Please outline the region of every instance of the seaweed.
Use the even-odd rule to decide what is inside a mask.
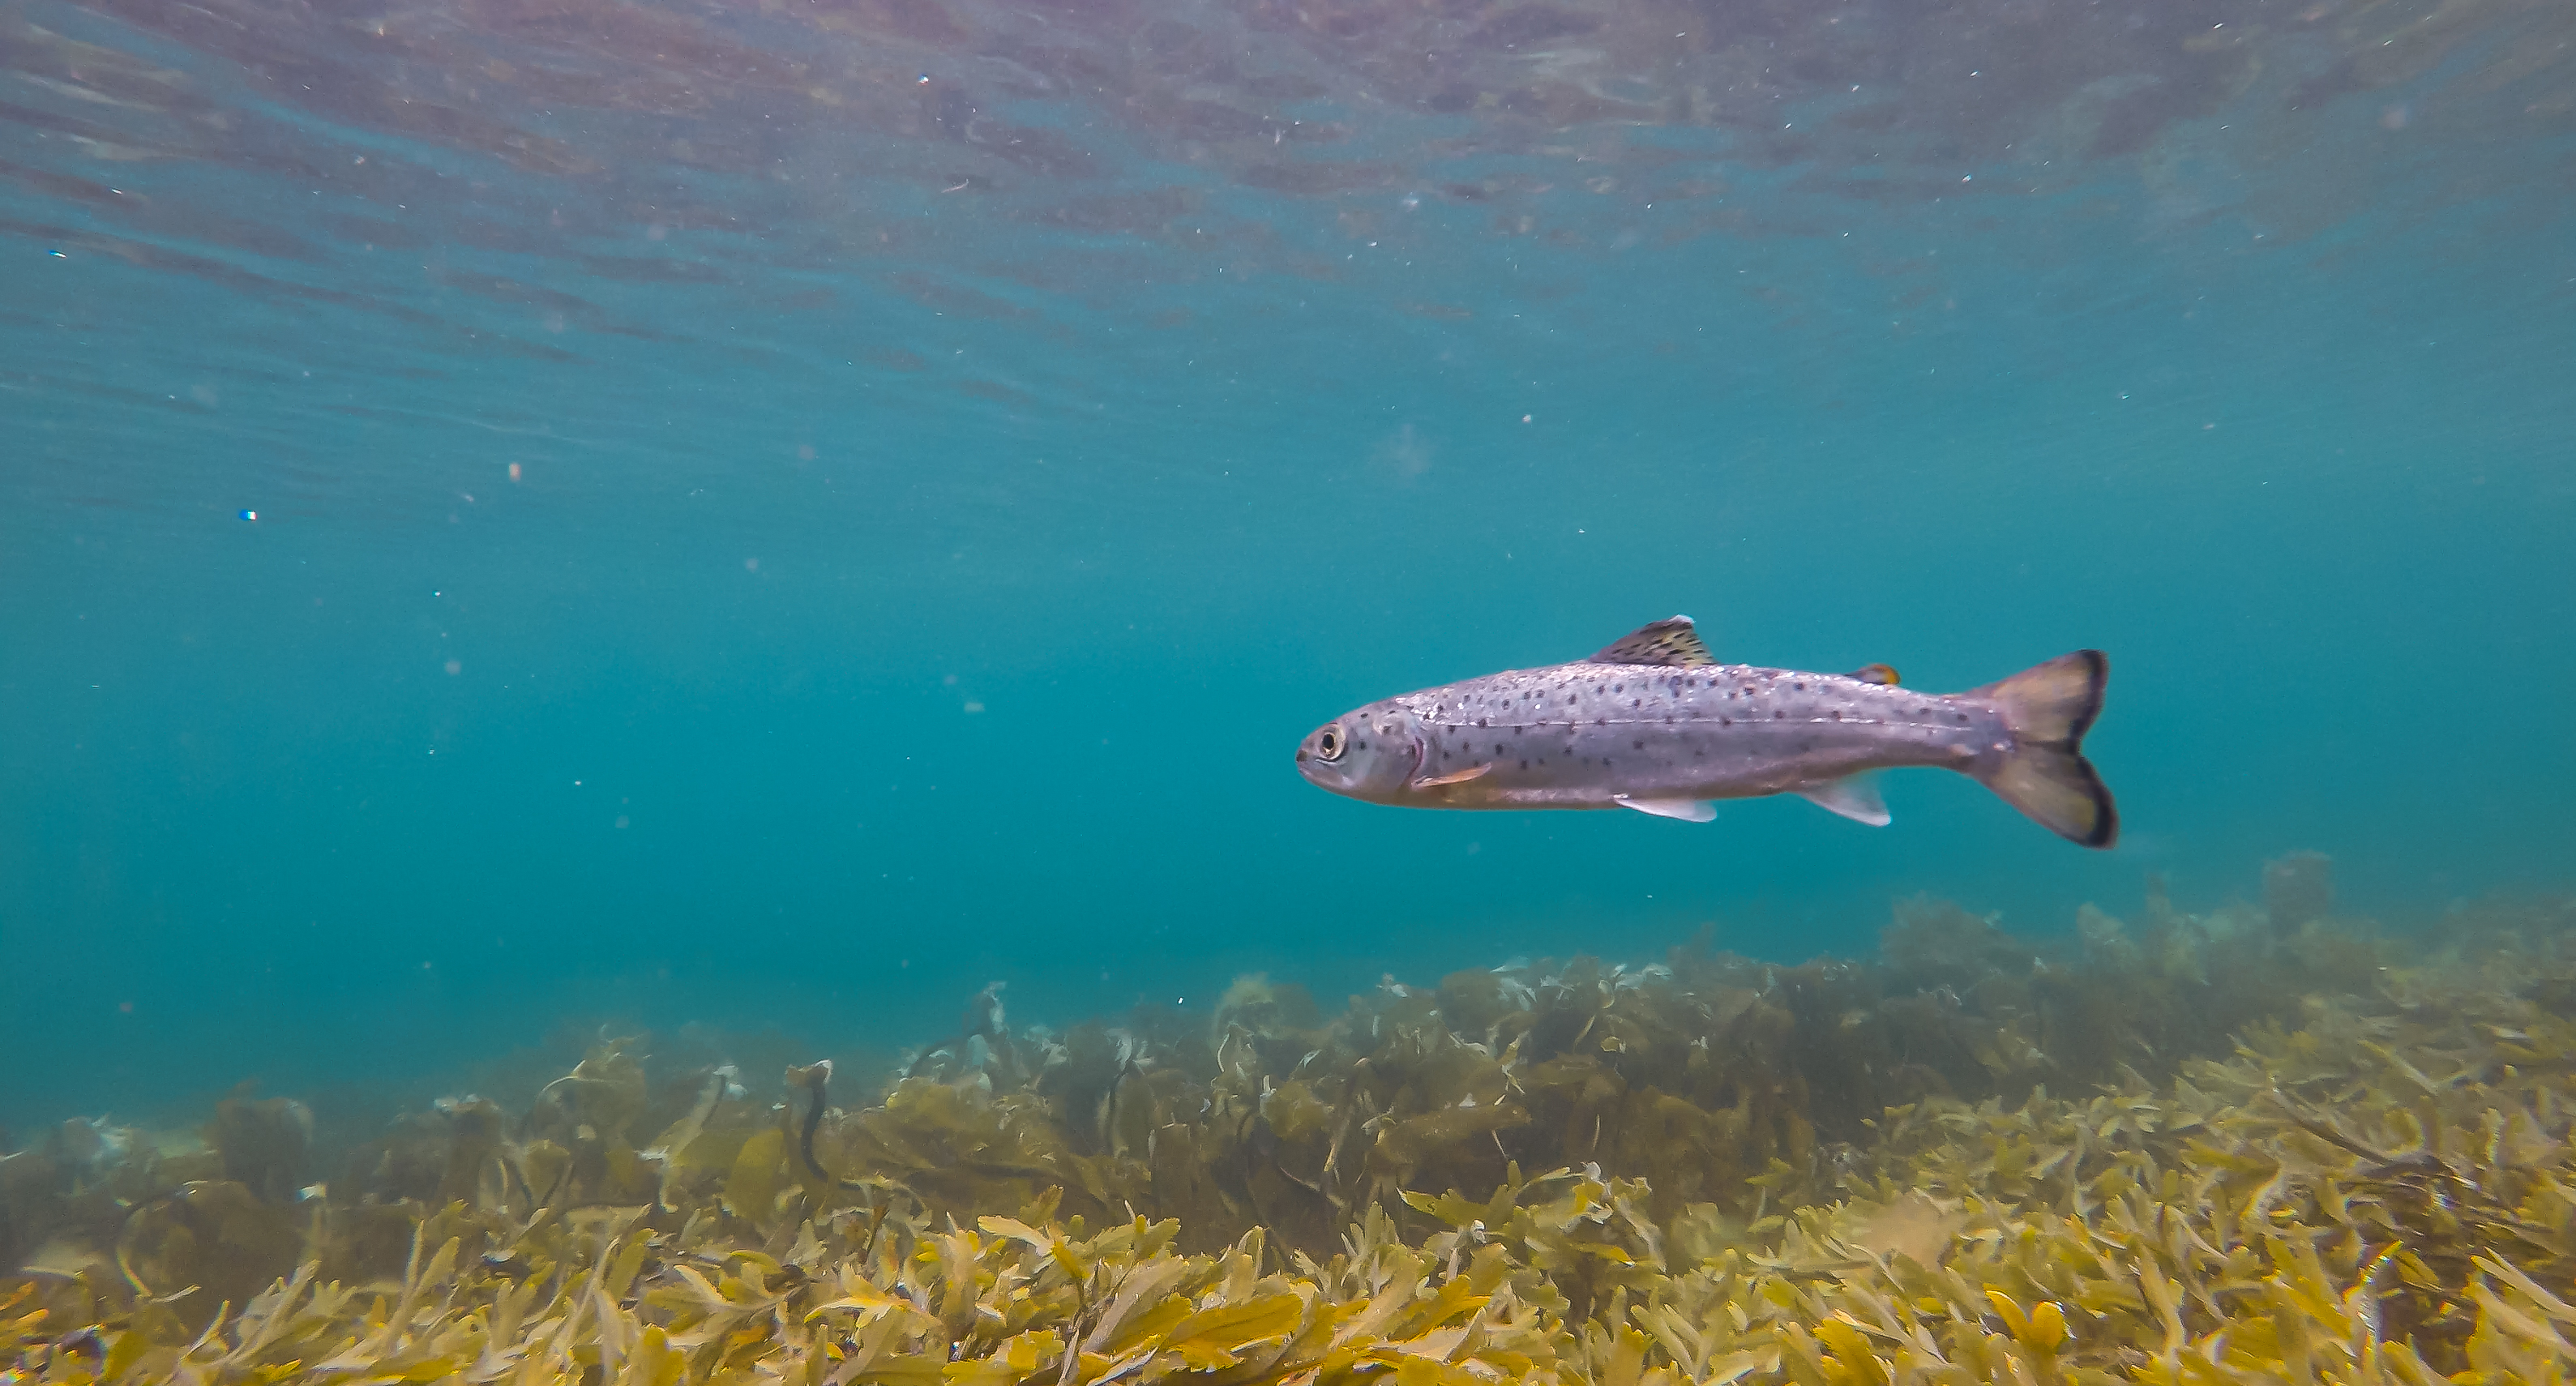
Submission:
[[[2034,942],[1938,901],[1903,903],[1878,959],[1781,966],[1691,947],[1645,967],[1542,960],[1453,973],[1428,989],[1389,980],[1328,1016],[1298,988],[1241,978],[1206,1023],[1154,1007],[1062,1032],[1010,1028],[995,987],[974,1000],[957,1037],[901,1059],[871,1103],[834,1107],[832,1062],[783,1065],[768,1096],[697,1035],[661,1064],[649,1036],[606,1037],[523,1104],[465,1095],[399,1119],[326,1185],[297,1185],[322,1155],[298,1106],[235,1095],[193,1135],[75,1121],[0,1161],[0,1219],[17,1272],[0,1277],[0,1366],[15,1382],[578,1381],[588,1386],[793,1382],[801,1386],[1055,1386],[1115,1382],[1237,1386],[1939,1382],[2562,1380],[2576,1365],[2575,901],[2482,902],[2409,937],[2336,915],[2309,865],[2298,889],[2194,917],[2152,883],[2136,927],[2088,905],[2071,937]]]

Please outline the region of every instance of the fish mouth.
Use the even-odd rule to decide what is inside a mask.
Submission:
[[[1333,779],[1335,763],[1325,761],[1314,755],[1309,746],[1311,735],[1306,742],[1301,742],[1296,750],[1294,758],[1295,768],[1302,778],[1315,785],[1332,790],[1340,789]]]

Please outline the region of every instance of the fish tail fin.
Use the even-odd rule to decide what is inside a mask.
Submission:
[[[2082,738],[2099,713],[2107,680],[2108,657],[2098,650],[2081,650],[2050,660],[1966,695],[1993,703],[2015,740],[2012,749],[1971,769],[1971,773],[1994,792],[2039,824],[2078,844],[2096,848],[2112,847],[2118,835],[2118,819],[2112,796],[2080,749]]]

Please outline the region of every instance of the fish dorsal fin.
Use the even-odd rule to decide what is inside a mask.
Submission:
[[[1898,670],[1884,663],[1872,663],[1853,671],[1848,677],[1862,682],[1883,686],[1896,686],[1899,682]]]
[[[1864,774],[1795,786],[1792,792],[1833,813],[1872,826],[1887,826],[1891,818],[1873,778]]]
[[[1716,817],[1715,805],[1701,799],[1640,798],[1617,794],[1612,800],[1617,805],[1652,815],[1692,822],[1709,822]]]
[[[1691,618],[1679,615],[1647,624],[1601,650],[1589,659],[1594,663],[1684,668],[1709,666],[1717,663],[1696,632]]]

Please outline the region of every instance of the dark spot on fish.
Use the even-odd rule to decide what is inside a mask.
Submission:
[[[1793,690],[1802,692],[1806,690],[1806,684],[1802,681],[1792,683]]]
[[[1624,691],[1624,685],[1614,685],[1612,691],[1614,692]]]
[[[1842,718],[1842,714],[1839,708],[1831,711],[1830,715],[1832,720],[1839,722]]]
[[[1530,763],[1526,758],[1519,760],[1519,768],[1525,771],[1530,768]]]
[[[1731,717],[1721,716],[1720,722],[1722,727],[1731,727],[1732,723]]]
[[[1781,710],[1775,709],[1773,716],[1774,720],[1781,720],[1785,714]]]
[[[1957,714],[1957,720],[1961,725],[1965,725],[1969,722],[1969,718],[1964,714]]]
[[[1636,740],[1632,742],[1632,749],[1642,750],[1644,744],[1642,740]]]

